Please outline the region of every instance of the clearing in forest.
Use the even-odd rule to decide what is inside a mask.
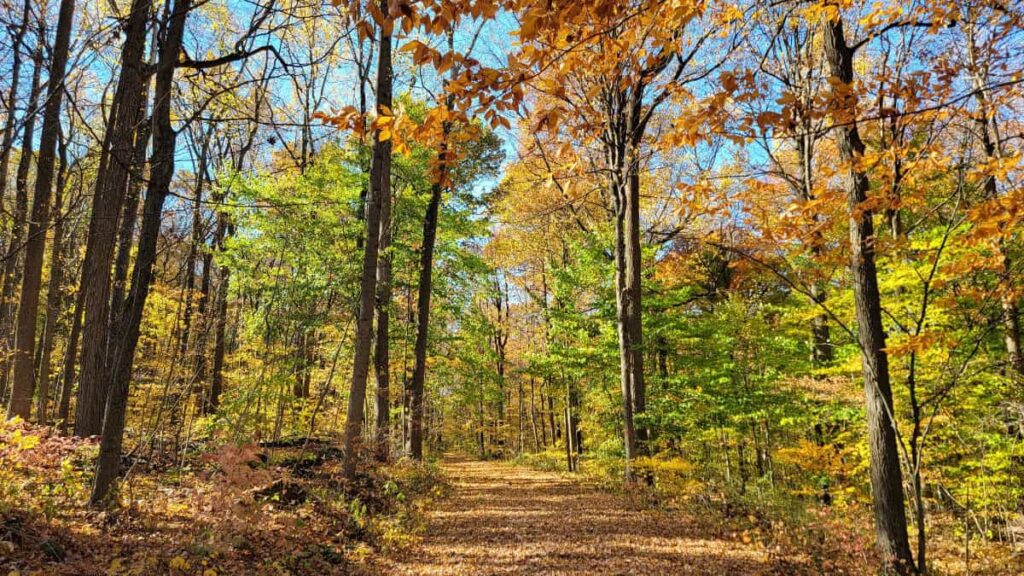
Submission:
[[[690,515],[644,508],[620,496],[557,473],[537,471],[500,462],[449,459],[444,466],[454,485],[454,496],[438,504],[431,514],[423,540],[394,557],[377,561],[374,573],[427,575],[436,574],[585,574],[589,575],[664,574],[745,575],[773,573],[771,563],[764,549],[716,534]]]

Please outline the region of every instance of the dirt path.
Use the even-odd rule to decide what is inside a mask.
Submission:
[[[502,463],[452,460],[444,465],[455,486],[455,493],[431,513],[428,528],[423,540],[396,558],[387,559],[374,571],[383,574],[474,574],[584,574],[589,576],[619,574],[691,574],[736,576],[769,573],[769,564],[763,552],[741,543],[714,538],[702,532],[694,520],[685,516],[640,509],[621,498],[554,473],[541,472]]]

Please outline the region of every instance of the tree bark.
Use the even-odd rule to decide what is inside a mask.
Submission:
[[[84,304],[84,293],[79,291],[75,303],[70,331],[65,349],[65,353],[61,376],[61,393],[57,417],[60,422],[61,433],[67,433],[69,423],[71,390],[75,381],[77,360]]]
[[[36,171],[36,180],[25,254],[25,260],[15,337],[14,368],[14,387],[9,415],[16,413],[26,417],[35,386],[34,357],[38,310],[47,232],[50,216],[50,199],[54,176],[58,139],[61,129],[60,113],[63,100],[65,74],[68,60],[75,5],[74,0],[62,0],[48,77],[48,86]],[[41,398],[40,405],[45,408],[45,400]]]
[[[119,227],[112,285],[111,310],[122,310],[123,306],[133,243],[137,220],[141,189],[144,182],[143,175],[151,132],[151,120],[145,117],[149,96],[149,82],[145,82],[140,103],[139,119],[142,123],[136,135],[133,163],[129,178]]]
[[[39,96],[41,91],[40,79],[43,62],[44,47],[41,40],[36,47],[29,99],[22,135],[22,146],[15,178],[15,208],[4,261],[2,295],[0,299],[0,342],[4,355],[13,350],[14,344],[12,321],[15,311],[15,288],[21,281],[20,274],[24,268],[19,267],[23,246],[28,213],[28,180],[32,156],[32,142],[34,138]],[[9,383],[11,362],[5,362],[0,370],[0,399],[5,395]],[[20,398],[16,401],[20,404],[27,403],[23,409],[20,405],[18,414],[27,419],[31,396],[27,399]],[[13,390],[10,402],[15,402]],[[11,414],[9,404],[7,413]]]
[[[214,332],[214,346],[209,389],[205,404],[205,413],[210,414],[216,412],[220,402],[220,396],[223,391],[223,371],[225,354],[228,294],[230,271],[227,266],[219,265],[220,280],[216,295],[213,324]],[[227,215],[223,212],[219,212],[214,237],[214,246],[219,251],[223,251],[225,238],[229,228],[227,220]]]
[[[392,294],[392,260],[389,249],[392,235],[391,140],[375,144],[382,149],[380,154],[374,153],[370,174],[370,186],[373,194],[378,195],[380,204],[379,241],[380,256],[377,263],[376,310],[377,321],[374,360],[374,368],[377,384],[375,402],[376,406],[375,457],[379,462],[386,462],[389,456],[390,400],[390,357],[389,317]],[[380,32],[377,75],[377,111],[379,116],[392,113],[392,42],[389,27],[391,23],[386,23]]]
[[[113,342],[109,374],[113,382],[107,400],[95,482],[90,499],[92,505],[99,505],[107,499],[119,473],[126,412],[134,355],[137,346],[145,304],[151,284],[164,203],[169,192],[175,164],[176,135],[171,123],[171,102],[173,94],[175,65],[181,50],[186,19],[191,7],[191,0],[176,0],[170,15],[157,63],[153,113],[153,150],[151,162],[151,177],[144,204],[138,247],[132,274],[132,282],[125,304],[125,310],[117,315],[116,338]]]
[[[51,364],[54,339],[64,297],[64,243],[65,221],[60,213],[64,204],[64,188],[66,180],[66,159],[65,146],[61,143],[60,165],[57,176],[53,209],[57,219],[54,229],[54,237],[51,249],[49,281],[46,303],[46,318],[41,343],[41,356],[38,369],[38,387],[37,420],[42,424],[48,423]]]
[[[364,247],[355,335],[353,365],[344,437],[343,476],[349,480],[354,479],[357,465],[360,435],[364,418],[364,407],[373,333],[373,320],[375,304],[377,269],[379,255],[381,194],[370,188],[366,220],[366,239]],[[374,132],[374,146],[371,166],[384,162],[384,156],[390,154],[390,140],[382,140],[379,129]],[[381,9],[386,15],[388,10],[386,0],[381,0]],[[381,38],[385,37],[385,30],[381,29]],[[392,25],[389,20],[384,26]]]
[[[121,70],[110,120],[110,126],[105,135],[96,182],[80,288],[85,293],[84,308],[82,361],[74,433],[79,436],[91,436],[101,432],[107,394],[110,386],[108,349],[111,332],[111,268],[119,218],[122,213],[139,125],[140,103],[145,73],[143,59],[146,40],[146,28],[153,0],[133,0],[126,28],[126,36],[121,55]]]
[[[869,440],[871,482],[877,541],[888,569],[904,575],[916,572],[909,544],[902,486],[902,478],[895,430],[892,395],[874,252],[875,240],[871,210],[866,208],[869,186],[867,175],[857,166],[865,149],[855,120],[850,120],[835,128],[840,158],[850,167],[846,179],[849,218],[852,280],[854,285],[855,309],[861,353]],[[843,94],[842,108],[856,114],[853,65],[854,50],[847,45],[841,15],[825,25],[824,51],[833,76],[841,83]]]
[[[35,392],[35,381],[33,372],[32,351],[26,359],[18,347],[18,332],[23,328],[18,314],[12,331],[10,325],[11,318],[15,309],[13,305],[14,287],[17,283],[23,283],[23,297],[26,278],[26,268],[30,264],[27,257],[22,269],[16,268],[27,221],[29,194],[29,170],[32,163],[32,141],[35,135],[40,87],[39,79],[43,64],[44,39],[46,35],[41,25],[39,41],[36,46],[35,65],[32,75],[32,94],[28,97],[31,107],[22,140],[22,157],[18,158],[15,186],[16,204],[11,242],[7,252],[7,260],[4,264],[3,309],[2,325],[4,338],[10,346],[10,363],[14,368],[14,380],[10,392],[10,402],[7,406],[7,417],[19,416],[27,420],[32,410],[32,397]],[[39,236],[39,229],[30,224],[30,236],[26,246],[32,243],[32,232]],[[37,215],[40,203],[36,198],[33,203],[33,216]],[[39,283],[37,279],[35,294],[37,308],[39,300]],[[5,380],[9,377],[7,364],[5,363],[2,376]],[[24,370],[28,364],[28,375]],[[50,164],[50,178],[53,172]],[[26,303],[23,298],[22,306]]]
[[[0,143],[0,204],[6,197],[10,157],[15,133],[16,117],[16,105],[19,90],[22,59],[22,50],[31,12],[32,0],[26,0],[23,6],[21,20],[11,36],[11,46],[12,56],[10,74],[10,89],[7,102],[7,114]],[[11,244],[10,239],[7,239],[8,249]]]

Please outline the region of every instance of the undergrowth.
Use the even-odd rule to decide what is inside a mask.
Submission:
[[[342,480],[337,448],[330,442],[279,449],[262,448],[257,444],[198,445],[174,466],[157,465],[158,458],[125,460],[128,477],[122,482],[116,501],[101,511],[86,508],[97,447],[94,441],[59,436],[49,429],[12,421],[0,426],[0,574],[37,575],[100,575],[158,574],[215,576],[219,574],[347,574],[358,572],[372,555],[396,550],[414,542],[424,530],[424,509],[449,489],[439,466],[403,460],[384,466],[363,466],[354,482]]]

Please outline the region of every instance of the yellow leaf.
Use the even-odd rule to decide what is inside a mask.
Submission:
[[[188,570],[189,566],[188,562],[184,558],[180,556],[176,556],[169,561],[169,567],[173,570]]]

